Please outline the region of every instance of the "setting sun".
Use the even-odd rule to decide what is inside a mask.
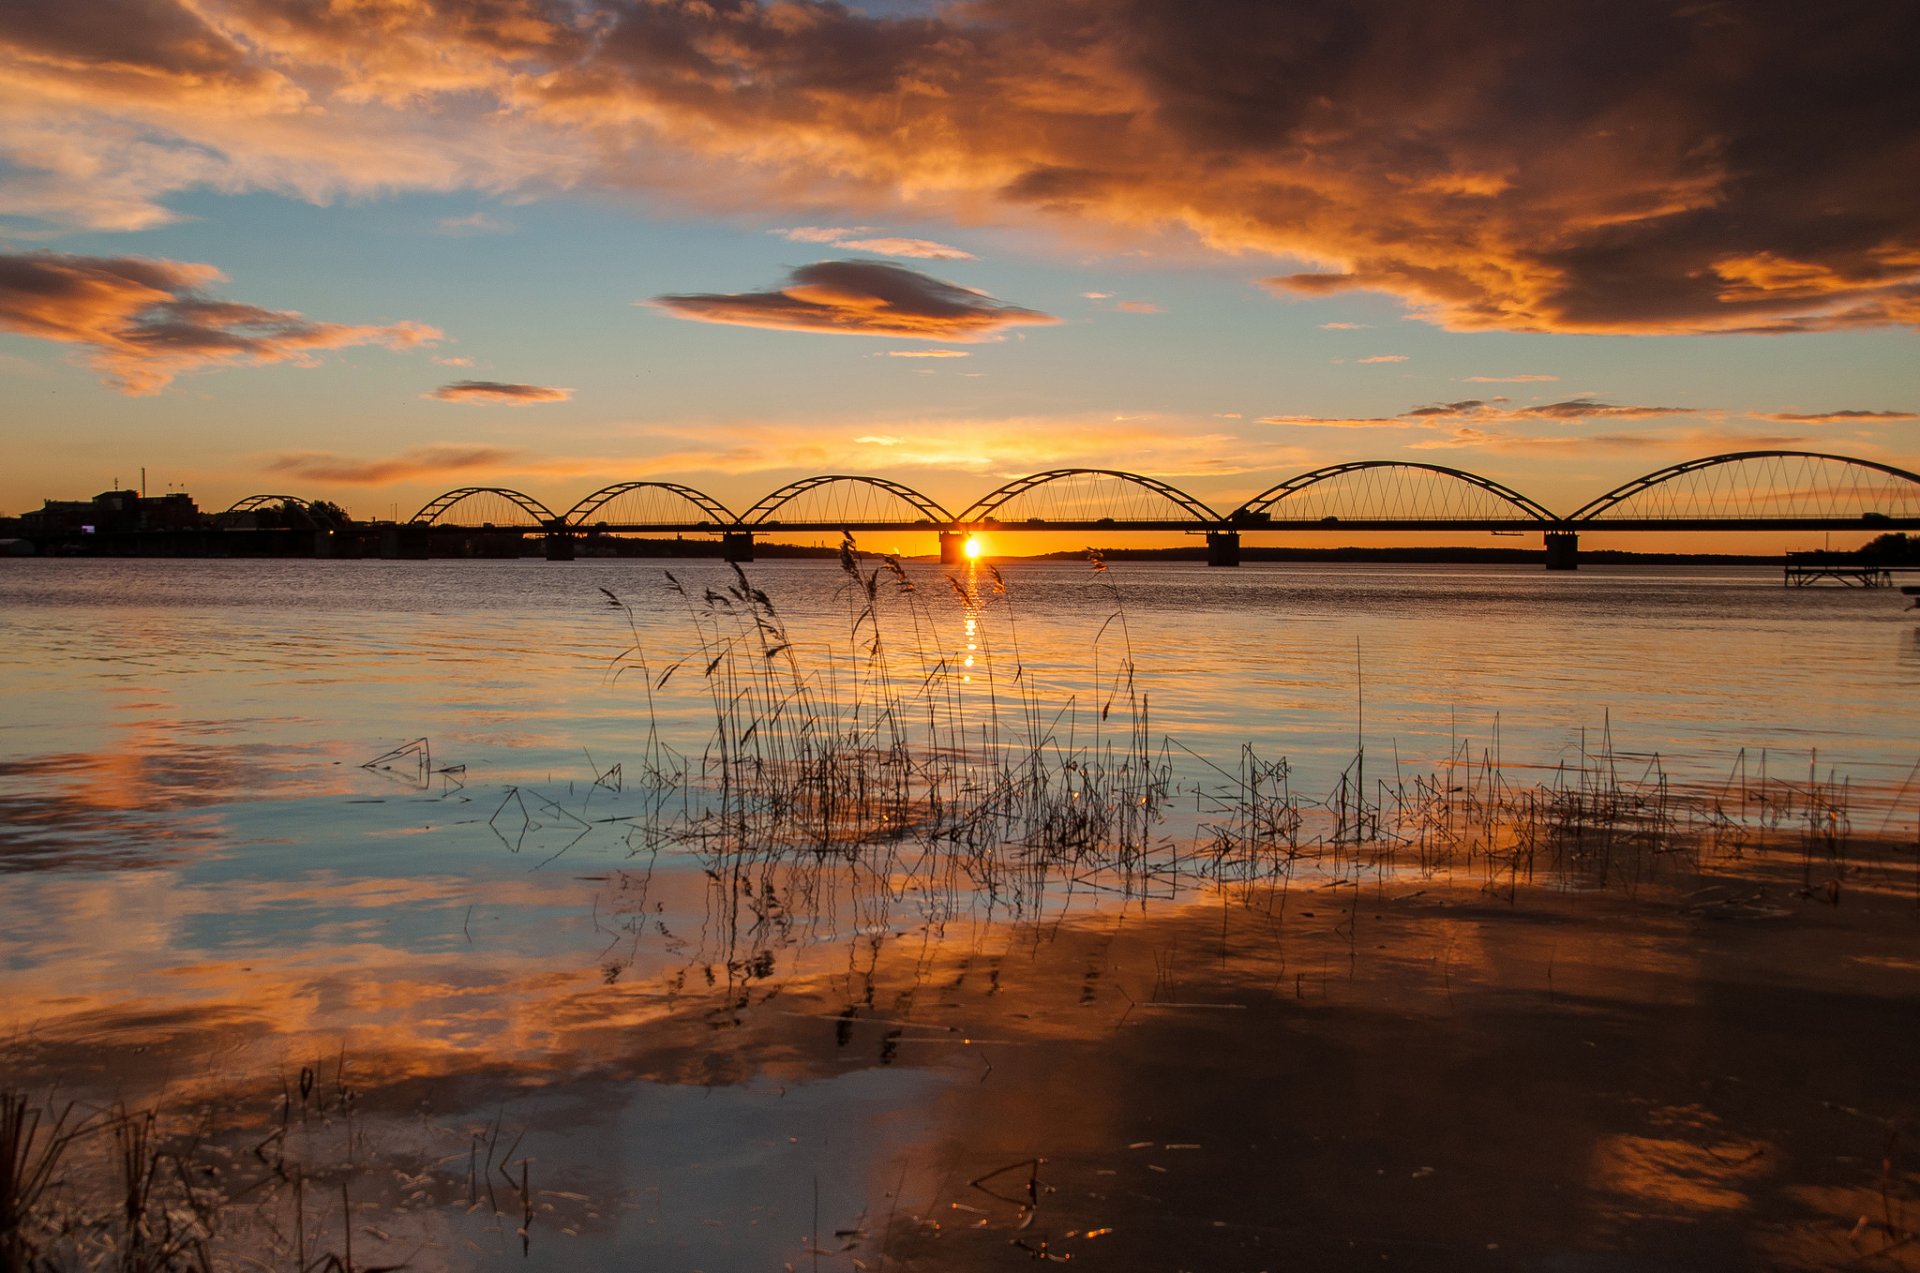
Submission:
[[[970,535],[964,542],[963,550],[966,557],[970,560],[975,560],[982,556],[984,549],[983,540],[978,536]]]

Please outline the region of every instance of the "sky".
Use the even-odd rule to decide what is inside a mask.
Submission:
[[[215,509],[260,491],[333,499],[363,517],[405,516],[452,486],[510,485],[559,508],[620,479],[682,481],[739,510],[792,479],[828,472],[884,475],[959,509],[1013,476],[1064,467],[1118,468],[1164,479],[1223,511],[1298,472],[1354,459],[1412,460],[1484,473],[1563,513],[1635,475],[1696,456],[1751,449],[1821,450],[1920,468],[1920,8],[1900,0],[1578,0],[1548,5],[1488,0],[997,0],[849,5],[784,0],[0,0],[0,513],[146,480]]]

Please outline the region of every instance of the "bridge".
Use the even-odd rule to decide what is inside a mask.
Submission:
[[[727,560],[752,560],[754,537],[785,533],[936,532],[943,562],[957,562],[972,532],[1182,532],[1205,536],[1211,566],[1238,566],[1242,534],[1261,532],[1464,531],[1543,534],[1548,569],[1574,569],[1583,533],[1619,531],[1720,532],[1737,531],[1920,530],[1920,474],[1868,459],[1815,452],[1773,450],[1735,452],[1685,461],[1641,475],[1562,515],[1500,481],[1459,469],[1409,461],[1364,459],[1298,473],[1224,512],[1162,480],[1121,470],[1077,468],[1051,470],[1008,481],[955,513],[912,487],[874,475],[826,474],[790,482],[738,513],[694,487],[660,480],[624,481],[590,493],[560,513],[525,492],[502,487],[460,487],[430,500],[398,530],[408,538],[404,555],[425,557],[434,534],[544,535],[550,559],[570,559],[579,537],[605,534],[718,535]],[[237,509],[289,496],[250,496]]]

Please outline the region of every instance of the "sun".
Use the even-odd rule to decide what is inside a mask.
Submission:
[[[965,555],[969,560],[977,559],[982,555],[984,548],[983,540],[979,537],[970,535],[964,542],[963,549]]]

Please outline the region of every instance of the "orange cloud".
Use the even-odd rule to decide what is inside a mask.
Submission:
[[[872,227],[827,227],[803,226],[784,229],[775,232],[792,241],[824,244],[889,256],[939,260],[975,260],[974,254],[953,246],[926,239],[888,236],[871,237]]]
[[[698,321],[766,328],[914,339],[969,342],[990,339],[1007,326],[1057,323],[1053,316],[999,302],[984,294],[900,266],[870,261],[825,261],[793,270],[785,288],[770,291],[728,294],[667,295],[653,298],[653,304],[674,316]]]
[[[432,445],[412,449],[386,459],[354,459],[321,452],[288,453],[270,459],[264,466],[272,472],[315,481],[372,485],[411,479],[440,477],[476,471],[511,471],[524,456],[522,452],[482,446]]]
[[[931,350],[885,350],[885,356],[895,358],[934,359],[957,358],[965,358],[970,356],[969,351],[939,349]]]
[[[972,253],[930,240],[894,237],[842,240],[836,246],[888,256],[941,260],[971,260],[978,259]]]
[[[1398,354],[1391,354],[1387,355],[1378,355],[1361,358],[1356,360],[1356,364],[1375,364],[1398,363],[1407,361],[1410,356]]]
[[[1640,453],[1653,452],[1690,457],[1713,453],[1793,447],[1804,439],[1789,435],[1740,433],[1695,430],[1669,434],[1651,433],[1540,436],[1491,432],[1469,426],[1455,426],[1441,436],[1407,443],[1409,450],[1431,450],[1469,447],[1495,453],[1534,453],[1543,451],[1596,450]]]
[[[316,351],[370,343],[402,350],[439,340],[443,333],[422,324],[405,322],[378,327],[315,322],[295,313],[209,298],[199,289],[224,277],[214,266],[137,257],[94,257],[43,253],[0,254],[0,327],[43,339],[91,347],[89,363],[130,396],[157,393],[180,374],[225,366],[282,363],[314,365]]]
[[[1903,6],[1870,6],[1841,24],[1818,6],[1787,3],[1485,6],[1446,0],[1392,13],[1356,0],[1235,7],[1230,21],[1199,21],[1177,0],[1143,0],[1109,13],[1080,0],[980,0],[897,17],[819,0],[616,3],[612,0],[391,0],[322,6],[287,0],[99,0],[86,6],[14,4],[0,10],[0,153],[11,169],[0,211],[57,224],[130,227],[168,219],[165,198],[186,189],[265,190],[313,199],[401,190],[541,191],[595,187],[730,211],[850,205],[969,221],[1054,221],[1111,238],[1178,227],[1225,253],[1259,253],[1283,263],[1266,281],[1286,296],[1377,289],[1449,328],[1600,332],[1779,332],[1920,324],[1920,188],[1902,178],[1920,158],[1920,117],[1909,54],[1920,34]]]
[[[574,391],[570,388],[543,386],[530,384],[472,380],[462,380],[442,386],[422,397],[448,402],[491,403],[518,406],[570,400]]]
[[[1803,413],[1795,412],[1765,413],[1759,414],[1755,418],[1784,423],[1805,423],[1818,424],[1903,421],[1920,419],[1920,413],[1907,411],[1847,409],[1827,412]]]
[[[1319,417],[1284,415],[1264,417],[1260,423],[1333,428],[1429,428],[1453,425],[1552,421],[1577,422],[1592,419],[1642,419],[1703,414],[1701,408],[1607,404],[1583,398],[1553,403],[1515,407],[1505,397],[1488,400],[1470,399],[1415,407],[1392,417]]]

